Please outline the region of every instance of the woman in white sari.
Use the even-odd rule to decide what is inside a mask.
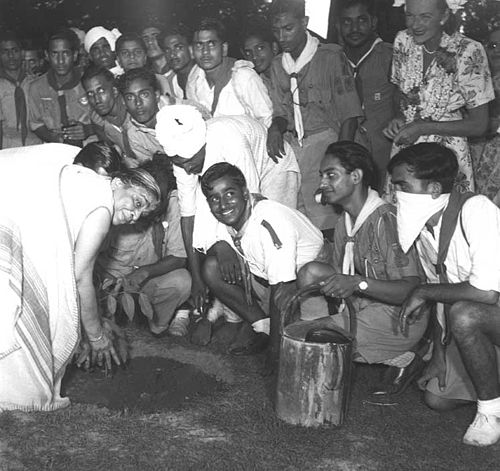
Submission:
[[[100,364],[121,363],[109,333],[104,327],[98,310],[95,291],[92,281],[93,266],[99,248],[111,225],[132,223],[155,209],[161,201],[161,192],[154,177],[143,169],[128,170],[109,178],[98,175],[90,169],[71,164],[79,149],[61,144],[45,144],[0,152],[0,174],[3,178],[0,188],[4,208],[0,213],[0,371],[0,409],[52,410],[69,405],[69,399],[60,397],[60,384],[66,368],[79,342],[81,324],[91,347],[93,358]]]

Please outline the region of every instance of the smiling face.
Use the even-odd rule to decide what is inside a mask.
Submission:
[[[246,38],[243,49],[243,54],[246,60],[253,62],[256,72],[260,74],[266,72],[270,67],[273,59],[277,52],[276,42],[274,45],[255,36]]]
[[[190,65],[192,58],[187,38],[181,35],[171,35],[164,38],[162,46],[163,46],[166,58],[172,69],[176,72],[181,71]]]
[[[160,93],[152,88],[148,81],[142,78],[138,78],[131,81],[127,88],[123,91],[123,95],[127,109],[131,116],[138,122],[142,124],[147,124],[154,119],[158,110],[158,102],[160,97]]]
[[[377,22],[376,18],[370,15],[365,6],[358,4],[347,8],[343,9],[340,15],[340,32],[345,44],[352,48],[359,48],[369,43],[373,42],[376,32],[376,26]]]
[[[448,18],[449,11],[440,9],[440,0],[407,0],[405,8],[406,22],[407,28],[417,44],[426,44],[430,41],[438,44],[443,30],[443,26]]]
[[[50,41],[47,53],[48,58],[51,68],[58,77],[67,77],[72,73],[77,60],[78,55],[77,51],[72,50],[71,45],[67,39],[56,39]]]
[[[246,220],[246,209],[249,197],[248,188],[237,185],[232,178],[224,176],[214,181],[211,186],[212,188],[207,192],[206,196],[208,204],[212,213],[217,220],[226,225],[238,230],[242,228]]]
[[[195,61],[199,67],[206,71],[212,71],[221,65],[224,57],[227,55],[228,48],[228,44],[220,40],[216,31],[212,30],[202,31],[195,32],[193,42],[193,53]]]
[[[115,54],[112,50],[108,40],[103,37],[95,42],[90,49],[89,54],[92,61],[97,65],[105,68],[110,69],[115,66]]]
[[[125,184],[116,177],[112,182],[114,205],[114,210],[112,222],[113,225],[130,224],[136,223],[140,217],[148,214],[158,206],[159,201],[150,193],[142,187],[138,186]]]
[[[344,206],[353,194],[355,189],[355,182],[353,177],[353,173],[348,172],[342,165],[338,158],[331,154],[326,154],[324,158],[322,159],[320,167],[320,177],[321,179],[320,188],[322,192],[324,200],[327,204],[334,204]]]
[[[147,56],[146,51],[140,43],[131,39],[130,41],[125,41],[120,45],[120,49],[116,51],[116,56],[120,66],[126,71],[138,68],[145,67],[147,60]]]
[[[291,13],[284,13],[274,16],[272,23],[272,27],[273,33],[280,45],[283,51],[291,54],[292,56],[297,57],[302,51],[307,41],[307,34],[306,36],[308,17],[298,18]]]
[[[115,104],[118,95],[118,91],[103,75],[97,75],[83,82],[90,105],[95,112],[101,116],[107,116],[112,110]]]
[[[4,70],[12,72],[16,72],[20,70],[22,63],[22,53],[20,45],[15,41],[10,40],[6,41],[0,41],[0,64]]]

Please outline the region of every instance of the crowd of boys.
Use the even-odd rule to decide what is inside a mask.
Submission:
[[[111,233],[96,266],[104,277],[124,278],[149,296],[154,311],[148,322],[153,335],[187,335],[190,319],[195,318],[193,340],[208,343],[215,319],[223,315],[230,335],[229,351],[235,355],[257,354],[269,345],[271,371],[279,353],[280,311],[297,288],[320,283],[319,294],[301,305],[301,320],[319,319],[339,305],[331,300],[352,297],[357,310],[356,361],[388,365],[381,383],[372,393],[376,398],[400,394],[417,377],[429,406],[440,411],[477,400],[477,415],[464,437],[464,443],[487,446],[500,439],[500,390],[496,352],[500,342],[500,210],[483,196],[460,196],[452,190],[458,162],[452,151],[436,144],[418,144],[405,149],[390,160],[391,143],[381,132],[398,111],[398,94],[389,77],[393,49],[376,35],[377,20],[370,0],[343,0],[337,23],[342,45],[324,44],[307,30],[308,21],[301,0],[275,0],[270,7],[269,21],[246,24],[240,42],[242,61],[228,56],[228,38],[221,22],[206,18],[190,29],[180,24],[163,29],[150,24],[138,33],[123,33],[97,26],[85,33],[64,28],[49,36],[43,61],[37,49],[24,48],[15,33],[0,33],[0,148],[61,141],[81,147],[101,140],[118,150],[123,164],[131,168],[156,159],[168,159],[172,166],[170,197],[161,220],[149,225],[122,226]],[[383,201],[375,189],[381,188],[388,164],[390,176],[397,191],[397,208]],[[332,325],[346,328],[346,314],[342,311],[331,316]],[[430,352],[426,336],[434,341]]]

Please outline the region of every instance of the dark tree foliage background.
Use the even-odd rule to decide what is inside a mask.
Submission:
[[[217,17],[225,23],[232,39],[236,40],[243,24],[249,19],[257,17],[264,17],[270,2],[265,0],[0,0],[0,26],[16,31],[21,36],[27,38],[41,38],[49,32],[61,26],[76,26],[87,31],[91,26],[119,27],[121,31],[134,31],[146,24],[157,24],[162,27],[179,22],[191,24],[201,17],[206,16]],[[500,23],[499,14],[500,0],[470,0],[460,18],[465,32],[476,39],[483,39],[488,28]],[[379,33],[385,41],[392,41],[397,31],[404,28],[404,9],[392,7],[393,0],[373,0],[379,19]],[[328,40],[336,41],[335,21],[337,0],[332,0],[330,28]]]

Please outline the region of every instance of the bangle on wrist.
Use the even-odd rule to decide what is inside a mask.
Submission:
[[[96,338],[92,339],[89,335],[88,338],[90,342],[95,343],[101,341],[104,337],[104,331],[101,331],[101,334]]]

